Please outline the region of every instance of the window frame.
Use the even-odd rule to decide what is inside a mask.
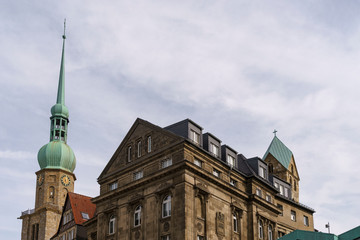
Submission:
[[[194,160],[194,164],[199,167],[202,168],[203,162],[200,160],[196,158]]]
[[[163,198],[161,210],[162,212],[161,214],[162,218],[166,218],[171,216],[171,202],[172,198],[170,194],[168,195],[167,195]]]
[[[194,143],[199,144],[200,144],[201,139],[200,138],[200,134],[194,130],[192,129],[190,129],[190,138]]]
[[[292,210],[291,211],[291,217],[290,217],[292,221],[296,222],[296,211]]]
[[[142,152],[142,142],[140,139],[137,143],[137,158],[139,158],[143,155],[141,154]]]
[[[227,154],[227,161],[228,165],[232,168],[235,167],[236,163],[236,161],[235,157],[230,154]]]
[[[115,225],[116,219],[114,215],[111,215],[109,219],[108,230],[108,234],[111,235],[115,233],[115,228],[116,230]]]
[[[309,217],[304,215],[304,226],[309,226]]]
[[[218,178],[220,178],[220,176],[221,172],[218,170],[214,168],[213,169],[213,175]]]
[[[135,208],[134,215],[134,227],[142,226],[141,225],[141,215],[142,207],[143,206],[139,205]]]
[[[233,225],[233,231],[236,233],[238,233],[238,224],[239,224],[237,215],[235,214],[237,213],[233,213],[232,215]]]
[[[259,238],[262,239],[264,238],[263,225],[262,221],[260,220],[259,219],[258,226]]]
[[[161,167],[162,169],[172,166],[172,158],[170,157],[168,158],[167,158],[161,161]]]
[[[140,171],[134,172],[133,175],[133,180],[136,181],[143,178],[143,171],[142,170]]]
[[[148,136],[147,139],[147,151],[149,154],[152,150],[152,144],[151,146],[152,142],[151,136]]]
[[[127,151],[127,161],[130,162],[131,162],[131,153],[132,147],[130,146],[132,145],[128,146]]]
[[[268,240],[273,240],[273,229],[271,225],[268,225]]]
[[[214,156],[219,157],[220,150],[219,146],[211,142],[210,143],[210,151]]]

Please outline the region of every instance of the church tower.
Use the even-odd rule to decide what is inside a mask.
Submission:
[[[269,173],[277,176],[284,181],[288,182],[291,187],[291,192],[290,190],[291,197],[295,202],[299,202],[299,184],[300,178],[297,169],[294,156],[292,152],[276,135],[276,129],[274,132],[274,137],[263,158],[263,159],[268,165]]]
[[[22,212],[22,229],[21,240],[49,240],[56,232],[60,219],[67,192],[74,192],[74,182],[76,178],[73,172],[76,164],[76,159],[74,154],[67,142],[67,135],[69,119],[69,113],[68,109],[65,105],[65,71],[64,60],[65,42],[66,38],[65,33],[65,22],[64,29],[61,64],[56,104],[51,108],[50,127],[50,142],[43,146],[38,153],[38,161],[40,168],[36,173],[36,188],[35,209]]]

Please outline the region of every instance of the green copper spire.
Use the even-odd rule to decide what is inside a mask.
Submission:
[[[66,21],[64,21],[64,29],[63,42],[61,62],[57,96],[57,100],[55,105],[51,109],[51,113],[50,142],[41,148],[38,153],[38,161],[41,169],[47,168],[54,169],[61,169],[72,172],[74,171],[76,163],[76,159],[74,154],[71,148],[66,144],[67,140],[67,132],[69,120],[68,121],[69,113],[68,109],[65,105],[65,68],[64,61],[65,41],[66,37],[65,33]]]

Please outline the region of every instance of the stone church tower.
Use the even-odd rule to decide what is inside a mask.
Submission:
[[[76,158],[71,148],[67,144],[67,134],[69,119],[69,113],[68,109],[65,105],[65,76],[64,59],[65,41],[66,37],[64,31],[63,40],[62,55],[56,105],[51,108],[50,127],[50,142],[42,147],[38,153],[38,162],[41,169],[37,173],[35,207],[34,209],[23,212],[20,218],[22,221],[22,227],[21,240],[48,240],[55,234],[61,217],[62,208],[64,204],[67,192],[74,192],[74,182],[76,178],[73,172],[76,164]]]

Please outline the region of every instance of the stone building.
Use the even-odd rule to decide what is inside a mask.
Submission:
[[[38,161],[40,168],[36,173],[36,185],[35,208],[31,210],[24,211],[19,218],[22,219],[22,225],[21,240],[47,240],[55,234],[58,227],[67,193],[74,191],[74,182],[76,178],[73,172],[75,168],[76,162],[75,156],[71,148],[66,144],[67,140],[67,134],[69,119],[69,113],[68,109],[65,105],[65,70],[64,66],[65,34],[63,36],[63,43],[60,73],[56,105],[51,108],[50,127],[50,142],[42,147],[38,153]]]
[[[104,169],[98,179],[101,194],[92,200],[97,209],[95,217],[86,222],[88,239],[108,240],[131,239],[191,240],[214,239],[257,239],[272,240],[297,229],[314,231],[313,218],[314,210],[299,202],[299,176],[292,152],[275,136],[263,158],[247,158],[229,146],[221,144],[221,140],[210,133],[203,133],[202,127],[188,119],[163,128],[141,119],[137,119]]]

